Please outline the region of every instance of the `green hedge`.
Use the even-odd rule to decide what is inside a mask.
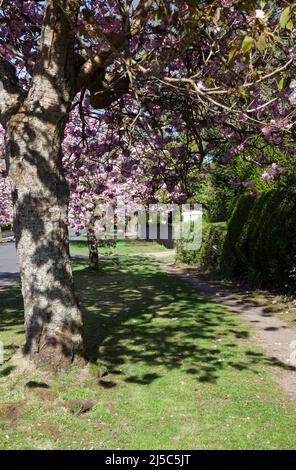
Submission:
[[[203,240],[201,248],[197,251],[188,251],[184,250],[182,240],[178,241],[176,245],[177,254],[176,257],[177,261],[192,264],[196,264],[206,271],[219,271],[221,267],[221,261],[224,242],[226,237],[227,229],[225,222],[220,222],[218,223],[212,223],[204,224],[202,238]]]
[[[255,198],[251,196],[241,196],[235,206],[227,226],[223,222],[205,224],[203,228],[203,242],[199,251],[184,251],[181,240],[177,244],[177,261],[199,265],[203,270],[221,272],[225,277],[246,279],[257,286],[287,287],[296,291],[296,192],[292,190],[290,192],[271,190]]]
[[[1,226],[0,225],[0,230],[1,228],[2,232],[6,231],[10,231],[12,230],[12,226],[10,223],[9,225]]]
[[[228,231],[223,250],[221,264],[221,270],[226,274],[232,277],[244,277],[258,285],[273,285],[295,287],[296,261],[296,195],[295,191],[287,192],[273,190],[262,194],[257,199],[250,196],[243,196],[239,199],[228,224]]]

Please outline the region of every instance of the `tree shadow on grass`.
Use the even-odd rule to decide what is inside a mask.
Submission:
[[[21,295],[21,288],[19,282],[16,282],[12,284],[6,284],[0,287],[0,333],[5,332],[15,334],[17,328],[18,332],[23,332],[24,318],[24,314],[23,303]]]
[[[101,260],[101,271],[90,270],[85,261],[75,261],[74,266],[79,269],[75,272],[75,281],[81,302],[86,311],[84,315],[84,335],[87,356],[91,362],[104,365],[113,376],[121,375],[127,383],[148,384],[175,369],[181,369],[201,382],[215,383],[226,368],[258,374],[263,365],[269,365],[291,371],[295,371],[295,367],[286,365],[277,359],[249,349],[245,351],[237,349],[240,343],[248,340],[248,331],[236,321],[235,317],[226,313],[226,308],[199,294],[191,284],[173,275],[160,271],[154,266],[152,261],[144,258],[129,257],[120,260]],[[15,338],[23,333],[23,310],[19,283],[2,286],[0,292],[0,332],[7,338],[5,349],[13,354],[15,347]],[[1,374],[3,378],[13,370],[7,368],[9,364],[3,364]]]
[[[0,364],[0,377],[7,377],[15,368],[15,366],[11,366],[7,364],[9,360],[17,350],[19,346],[19,335],[24,333],[24,318],[23,303],[21,293],[20,283],[18,282],[12,284],[6,284],[0,287],[0,339],[4,345],[3,352],[5,357],[3,364]]]
[[[257,375],[260,371],[260,365],[268,364],[284,368],[288,367],[260,354],[239,353],[237,349],[239,342],[247,340],[249,333],[238,323],[234,317],[226,313],[226,309],[198,293],[194,287],[177,277],[157,270],[151,261],[129,257],[121,261],[119,266],[107,260],[101,263],[102,268],[101,273],[94,272],[86,267],[77,274],[76,280],[81,300],[88,311],[84,319],[86,350],[89,360],[94,363],[103,364],[110,372],[116,374],[129,363],[128,370],[133,372],[125,375],[124,380],[129,383],[148,384],[160,377],[168,371],[180,368],[189,374],[195,376],[199,382],[216,382],[223,370],[228,367],[241,371],[249,370]],[[145,372],[141,375],[135,372],[141,370],[137,365],[142,364]],[[147,367],[151,367],[151,371],[147,372]]]

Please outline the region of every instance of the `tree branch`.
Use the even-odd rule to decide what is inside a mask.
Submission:
[[[0,121],[4,128],[5,127],[9,118],[16,110],[20,105],[21,98],[23,97],[23,93],[20,87],[14,66],[9,62],[5,59],[0,57]]]
[[[74,96],[75,80],[75,63],[77,59],[74,53],[74,49],[75,33],[73,29],[78,13],[81,0],[64,0],[62,9],[59,1],[55,0],[46,0],[44,7],[44,17],[40,44],[33,75],[32,84],[29,94],[33,93],[36,96],[40,95],[39,102],[44,99],[47,100],[49,95],[63,97],[63,101],[67,102]],[[57,104],[61,105],[61,101]]]
[[[134,13],[131,23],[131,35],[133,36],[139,33],[140,30],[147,17],[147,13],[148,13],[153,3],[153,0],[140,0],[139,4]]]
[[[129,34],[120,33],[111,37],[106,37],[108,43],[102,51],[91,59],[89,59],[84,63],[79,72],[77,83],[78,87],[78,92],[84,85],[85,87],[87,81],[95,74],[97,70],[105,67],[108,63],[110,56],[114,54],[118,54],[126,47],[126,43],[130,37],[134,36],[139,33],[147,18],[147,15],[152,5],[153,0],[141,0],[132,17],[130,24],[130,30]]]
[[[96,109],[101,109],[106,108],[115,101],[123,94],[128,92],[129,88],[129,80],[128,76],[124,75],[121,77],[116,77],[112,78],[109,82],[105,81],[93,84],[92,87],[90,84],[88,87],[90,91],[90,104]]]

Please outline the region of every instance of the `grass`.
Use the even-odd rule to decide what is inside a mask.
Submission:
[[[110,247],[99,247],[99,252],[101,255],[112,254],[135,254],[142,253],[165,252],[169,251],[164,246],[157,243],[153,241],[137,240],[119,240],[114,248]],[[74,255],[78,253],[88,254],[88,250],[87,241],[85,236],[82,236],[77,240],[70,242],[70,249],[72,254]]]
[[[10,369],[9,361],[1,367],[1,401],[7,405],[0,405],[0,449],[293,449],[296,445],[294,426],[296,415],[295,407],[272,380],[272,367],[281,367],[252,345],[249,338],[249,331],[225,308],[200,295],[189,283],[165,273],[149,258],[121,257],[114,259],[103,259],[101,272],[90,271],[85,261],[74,261],[76,286],[85,312],[85,329],[90,366],[81,371],[73,367],[69,372],[54,377],[43,372],[21,375]],[[1,340],[5,345],[6,359],[23,340],[22,312],[19,285],[2,286],[0,297]],[[93,400],[94,407],[87,413],[70,412],[72,400]],[[50,385],[49,389],[26,389],[25,384],[30,380],[45,381]],[[109,374],[99,380],[95,375],[107,369]]]

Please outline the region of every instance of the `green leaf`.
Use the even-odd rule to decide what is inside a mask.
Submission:
[[[285,28],[288,23],[290,22],[291,18],[291,8],[292,7],[288,6],[281,12],[279,22],[282,28]]]
[[[291,19],[286,25],[286,29],[290,30],[291,32],[293,29],[293,23]]]
[[[266,48],[266,39],[265,35],[262,34],[257,41],[256,44],[257,49],[261,52],[265,52],[264,51]]]
[[[281,79],[278,84],[278,87],[279,91],[283,90],[283,89],[285,86],[285,77],[281,78]]]
[[[236,48],[232,48],[229,53],[229,56],[228,61],[231,62],[234,58],[236,54],[237,51]]]
[[[245,36],[244,41],[243,39],[242,45],[241,47],[243,52],[246,53],[251,49],[253,42],[253,38],[249,36]]]

